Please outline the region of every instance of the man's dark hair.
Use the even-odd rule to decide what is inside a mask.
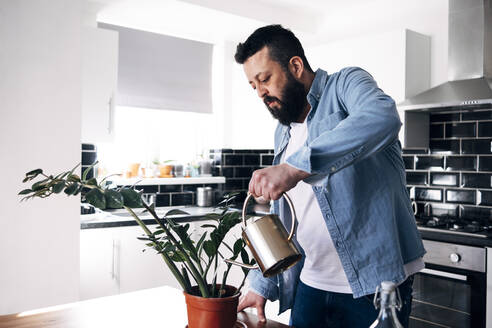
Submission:
[[[302,60],[306,69],[310,72],[313,72],[305,56],[303,48],[300,42],[293,32],[288,29],[284,28],[280,25],[268,25],[255,30],[247,39],[244,43],[239,43],[236,50],[235,59],[237,63],[242,64],[249,58],[266,46],[268,46],[270,58],[280,64],[284,70],[288,70],[288,64],[291,58],[298,55]]]

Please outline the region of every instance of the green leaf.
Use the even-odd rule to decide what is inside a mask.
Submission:
[[[125,207],[126,206],[132,208],[143,207],[142,199],[141,198],[141,194],[136,191],[132,189],[126,188],[120,189],[120,193],[123,197]]]
[[[84,180],[85,181],[89,172],[94,166],[98,164],[98,161],[95,162],[91,165],[85,169],[82,175],[82,180]]]
[[[96,178],[92,178],[90,179],[85,183],[88,185],[98,186],[97,185],[97,180]]]
[[[48,181],[48,179],[44,179],[42,180],[37,182],[33,184],[31,188],[33,191],[37,191],[43,189]]]
[[[63,190],[65,186],[65,182],[63,181],[61,181],[57,183],[52,187],[53,192],[58,194],[59,193]]]
[[[100,209],[105,209],[106,207],[106,200],[104,195],[99,189],[95,188],[91,190],[85,195],[85,196],[88,203]]]
[[[44,172],[43,171],[42,169],[36,169],[31,171],[30,171],[26,173],[26,176],[36,176]]]
[[[65,188],[64,192],[68,195],[74,195],[77,191],[79,187],[80,186],[76,183],[74,183]]]
[[[165,216],[180,215],[186,215],[190,214],[186,212],[179,209],[173,209],[169,211],[165,214]]]
[[[67,177],[67,181],[72,182],[79,182],[81,181],[79,176],[76,174],[71,174]]]
[[[33,190],[29,189],[26,189],[22,190],[22,191],[17,194],[19,195],[23,195],[31,193]]]
[[[243,241],[240,237],[240,239],[237,239],[235,243],[234,242],[233,251],[234,255],[237,256],[244,247]]]
[[[123,206],[124,200],[122,195],[118,192],[114,190],[108,189],[104,191],[104,194],[106,202],[106,208],[115,209],[124,207]]]
[[[205,251],[205,252],[209,258],[213,257],[215,255],[216,251],[215,243],[214,242],[210,240],[206,240],[203,244],[203,248]]]
[[[203,228],[218,228],[214,225],[210,224],[204,224],[200,226]]]

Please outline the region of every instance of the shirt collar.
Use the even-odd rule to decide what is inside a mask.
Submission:
[[[319,69],[315,72],[315,76],[314,78],[310,89],[307,97],[308,101],[311,106],[311,111],[314,111],[316,108],[323,91],[324,87],[325,87],[328,76],[327,72],[321,69]]]

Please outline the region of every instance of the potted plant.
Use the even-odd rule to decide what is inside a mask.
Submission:
[[[206,214],[207,219],[213,220],[214,224],[203,224],[205,231],[197,241],[192,239],[188,224],[179,224],[171,216],[187,213],[177,209],[169,211],[162,217],[158,216],[153,205],[146,204],[142,199],[142,194],[131,187],[111,188],[104,183],[105,179],[98,181],[94,178],[86,179],[90,167],[85,170],[81,177],[74,173],[78,165],[71,170],[54,175],[46,175],[41,168],[27,172],[23,182],[34,182],[31,187],[18,193],[23,196],[22,201],[38,197],[43,198],[63,192],[69,196],[81,195],[90,204],[102,210],[106,209],[123,208],[127,210],[142,229],[145,235],[139,238],[160,255],[182,288],[186,299],[188,314],[188,328],[231,328],[236,324],[238,299],[246,277],[247,269],[243,269],[244,277],[238,288],[227,285],[227,277],[232,266],[221,262],[225,259],[235,259],[240,255],[244,263],[254,264],[254,259],[250,259],[245,249],[245,242],[240,237],[231,245],[225,244],[224,238],[231,228],[241,221],[240,212],[230,210],[229,205],[234,195],[229,195],[218,205],[219,213]],[[134,209],[143,207],[150,214],[157,224],[157,228],[153,230],[137,215]],[[223,266],[223,272],[217,272]]]

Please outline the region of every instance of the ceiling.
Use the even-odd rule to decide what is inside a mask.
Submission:
[[[242,1],[220,0],[88,0],[92,7],[97,9],[97,19],[102,22],[146,30],[201,41],[215,43],[225,40],[242,41],[255,29],[266,24],[279,23],[293,30],[304,43],[327,42],[342,38],[350,37],[383,29],[399,28],[404,24],[400,19],[414,12],[416,16],[424,16],[437,5],[441,11],[442,4],[448,0],[375,0],[303,0],[301,6],[299,0],[256,0]]]

